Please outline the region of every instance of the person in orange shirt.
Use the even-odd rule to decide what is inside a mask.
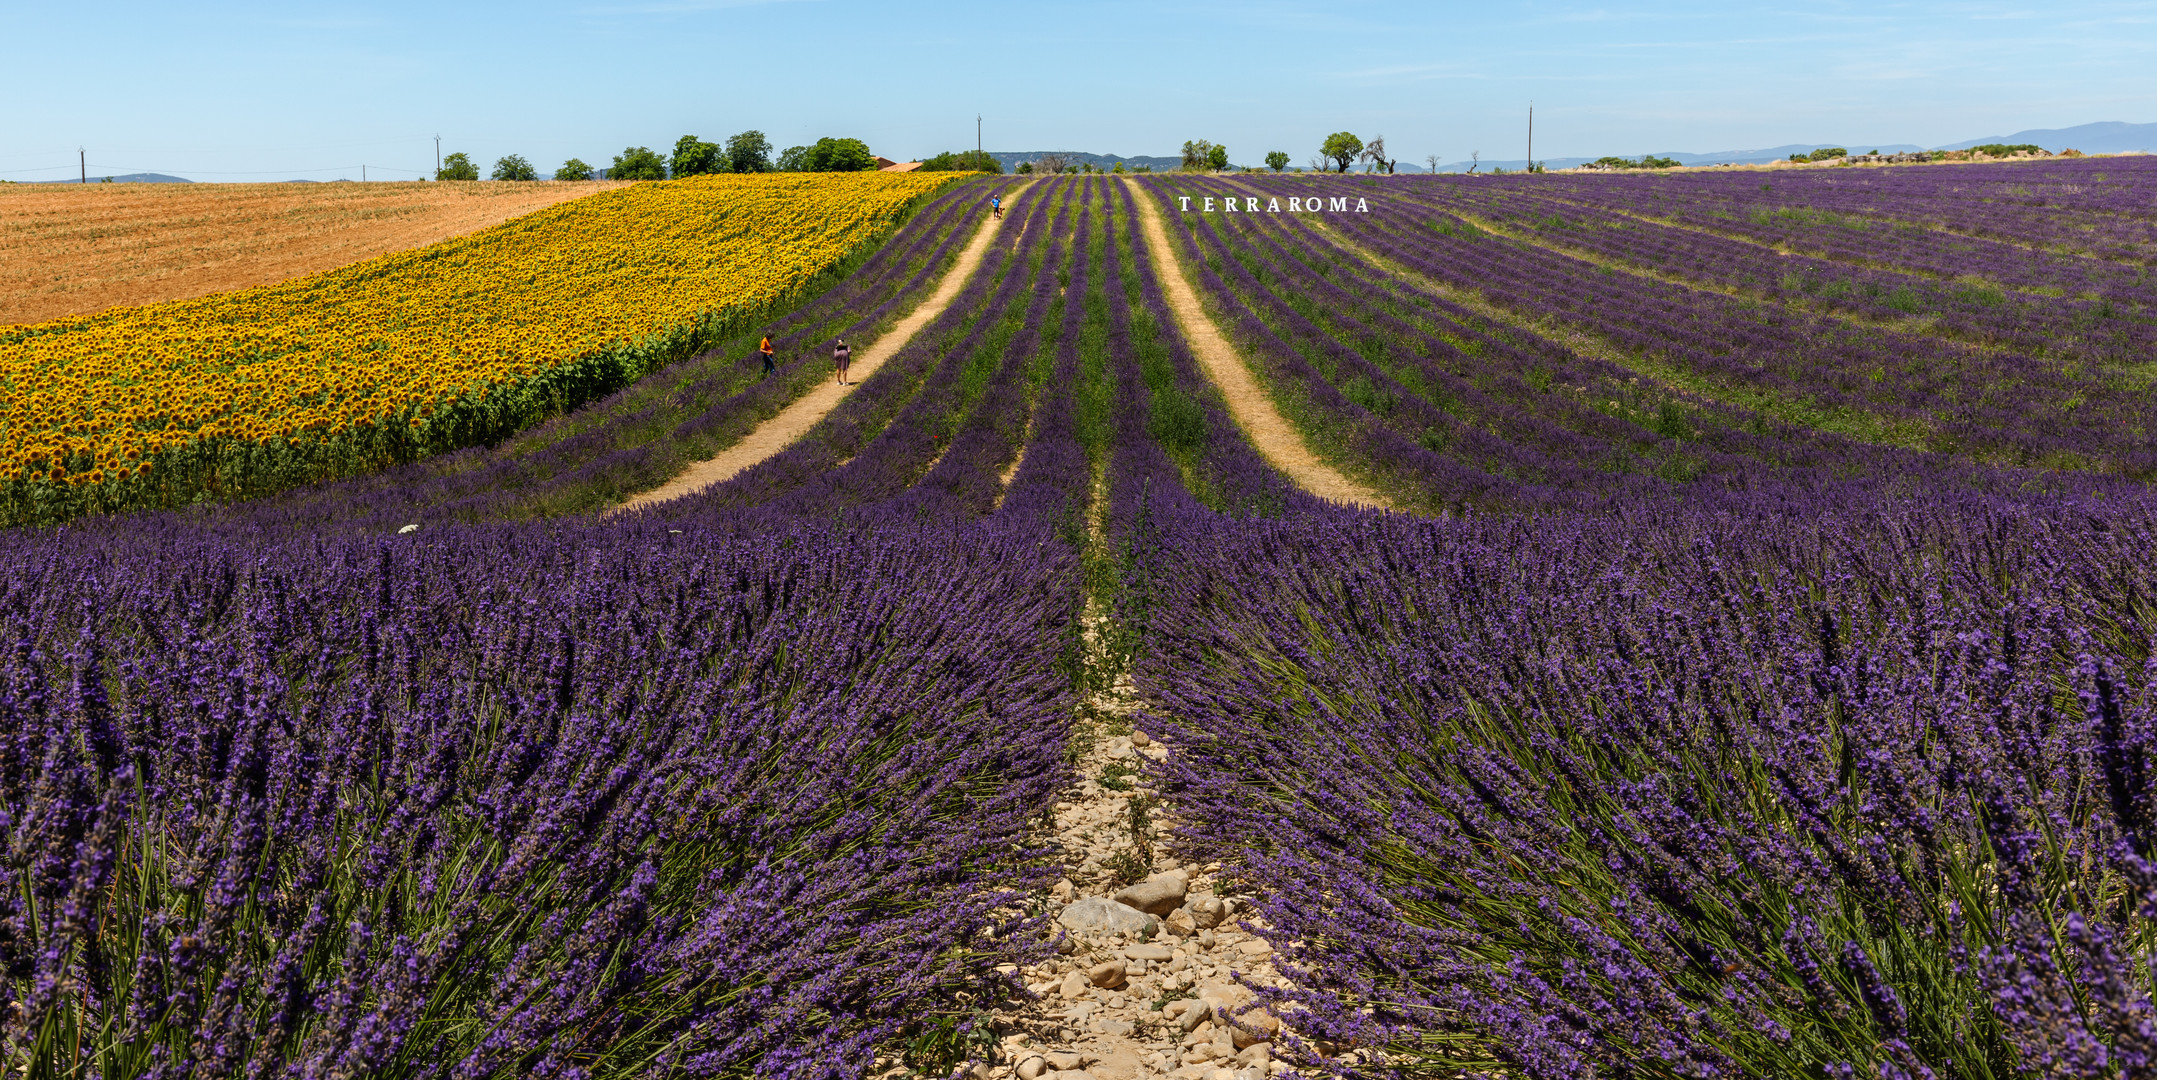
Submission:
[[[759,348],[763,365],[763,375],[767,377],[775,371],[774,347],[770,338],[767,333],[762,338]]]

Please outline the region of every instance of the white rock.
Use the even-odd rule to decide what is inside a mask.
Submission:
[[[1237,947],[1238,951],[1245,957],[1256,959],[1263,958],[1271,955],[1273,948],[1268,942],[1256,939],[1242,941]]]
[[[1089,897],[1068,904],[1058,916],[1058,923],[1074,931],[1108,931],[1138,934],[1159,926],[1155,919],[1131,907],[1100,898]]]
[[[1169,948],[1157,944],[1146,943],[1126,947],[1122,952],[1126,959],[1152,961],[1167,961],[1172,959],[1174,954]]]
[[[1195,924],[1202,929],[1210,929],[1218,926],[1227,918],[1227,910],[1222,901],[1216,897],[1209,895],[1194,899],[1188,906]]]
[[[1044,1072],[1049,1070],[1050,1066],[1045,1057],[1037,1054],[1027,1057],[1018,1064],[1017,1073],[1021,1080],[1037,1080]]]
[[[1086,993],[1089,988],[1089,982],[1085,974],[1074,971],[1065,976],[1060,989],[1061,996],[1068,1000],[1077,999]]]

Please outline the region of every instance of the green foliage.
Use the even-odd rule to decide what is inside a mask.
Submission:
[[[677,142],[669,166],[670,175],[676,178],[725,172],[728,163],[720,145],[702,141],[693,135],[684,135]]]
[[[594,178],[594,170],[590,165],[577,158],[573,157],[566,160],[554,173],[554,180],[573,181],[587,181]]]
[[[810,147],[798,145],[784,149],[775,162],[774,170],[784,172],[809,172],[809,163]]]
[[[1228,152],[1224,145],[1216,144],[1211,147],[1206,161],[1210,168],[1216,171],[1228,168],[1229,164]]]
[[[1790,155],[1789,160],[1796,162],[1816,162],[1846,157],[1847,149],[1838,147],[1816,149],[1809,154],[1795,153]]]
[[[869,171],[877,168],[875,156],[864,142],[857,138],[820,138],[809,150],[807,156],[808,172],[836,172]]]
[[[498,159],[493,168],[492,179],[498,181],[529,181],[537,179],[537,172],[528,160],[519,155],[511,154]]]
[[[666,178],[666,161],[662,156],[646,147],[627,147],[622,154],[615,155],[612,166],[608,171],[608,178],[618,180],[661,180]]]
[[[479,180],[479,171],[468,155],[462,152],[453,152],[445,157],[437,171],[435,179],[439,181],[450,180]]]
[[[1264,160],[1268,167],[1275,172],[1281,172],[1286,168],[1290,160],[1289,156],[1285,151],[1276,150],[1268,153]]]
[[[1349,132],[1342,131],[1328,136],[1322,144],[1320,152],[1322,156],[1333,161],[1338,172],[1345,173],[1364,150],[1364,144],[1360,138]]]
[[[1151,871],[1151,866],[1134,852],[1126,850],[1117,853],[1104,861],[1103,867],[1109,874],[1111,881],[1118,886],[1128,886],[1146,880]]]
[[[2032,144],[2001,144],[1995,143],[1981,145],[1969,148],[1971,153],[1982,154],[1996,158],[2005,157],[2018,153],[2043,153],[2042,147]]]
[[[1002,174],[1002,166],[995,158],[984,151],[944,152],[924,160],[920,167],[920,171],[969,171]]]
[[[1032,174],[1035,170],[1032,162],[1021,162],[1014,170],[1015,174]]]
[[[1628,169],[1661,169],[1682,167],[1682,163],[1674,159],[1645,155],[1637,160],[1611,156],[1607,156],[1597,159],[1594,164],[1603,168]]]
[[[1187,140],[1182,147],[1182,162],[1180,168],[1187,171],[1203,171],[1214,167],[1211,163],[1215,144],[1206,139]]]
[[[1179,388],[1169,384],[1156,391],[1152,396],[1149,427],[1156,441],[1172,452],[1180,451],[1189,452],[1202,448],[1208,438],[1204,414],[1199,404]]]
[[[1098,782],[1103,788],[1114,791],[1131,791],[1130,777],[1138,774],[1138,770],[1131,765],[1120,762],[1112,762],[1103,769],[1098,778]]]
[[[760,131],[751,129],[727,138],[724,154],[727,168],[736,173],[750,173],[771,171],[773,167],[771,156],[772,147],[767,137]]]

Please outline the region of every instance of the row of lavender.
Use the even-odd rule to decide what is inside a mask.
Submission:
[[[508,1075],[854,1075],[873,1046],[916,1037],[998,984],[991,969],[1043,946],[1001,910],[1035,880],[1025,843],[1028,819],[1059,786],[1068,683],[1057,664],[1077,602],[1074,554],[1043,543],[1040,525],[1013,520],[932,537],[662,527],[657,524],[447,527],[424,537],[265,541],[108,535],[99,541],[8,543],[0,615],[11,650],[0,678],[1,940],[9,1063],[33,1076]]]
[[[856,484],[830,485],[830,466],[761,500],[715,495],[616,520],[428,526],[393,536],[354,484],[220,515],[208,530],[169,515],[7,539],[0,622],[13,649],[0,692],[0,833],[0,944],[9,1064],[32,1075],[859,1075],[878,1051],[935,1069],[980,1036],[970,1018],[1012,986],[996,970],[1049,947],[1015,902],[1042,882],[1027,820],[1060,789],[1077,635],[1079,550],[1066,540],[1094,476],[1074,406],[1079,326],[1105,295],[1087,268],[1099,191],[1038,184],[1009,209],[1011,231],[950,312],[863,388]],[[1001,483],[1032,416],[1023,469]],[[1068,270],[1072,302],[1043,285]]]
[[[1262,995],[1293,1022],[1292,1053],[1349,1074],[1588,1076],[2141,1076],[2157,1070],[2157,605],[2157,501],[2137,485],[2097,477],[2030,491],[2030,474],[1966,466],[1748,417],[1715,401],[1684,397],[1669,431],[1551,392],[1572,383],[1617,396],[1631,373],[1479,306],[1368,270],[1370,249],[1403,263],[1421,253],[1413,231],[1353,219],[1318,230],[1262,215],[1184,225],[1193,274],[1297,420],[1397,491],[1479,491],[1538,513],[1435,521],[1299,505],[1279,520],[1222,517],[1188,499],[1118,503],[1145,633],[1134,654],[1155,727],[1177,750],[1154,778],[1184,817],[1183,844],[1249,885],[1296,988]],[[1619,453],[1695,462],[1722,497],[1607,465]],[[1345,1064],[1342,1048],[1383,1050],[1379,1063]],[[1480,489],[1439,471],[1481,465]],[[1585,498],[1599,468],[1610,497]]]
[[[2157,507],[1971,498],[1729,515],[1688,510],[1440,522],[1339,513],[1229,526],[1197,514],[1153,520],[1152,617],[1138,675],[1177,751],[1158,779],[1188,822],[1183,842],[1253,886],[1274,942],[1302,984],[1273,1001],[1297,1018],[1303,1049],[1373,1046],[1408,1071],[1492,1069],[1532,1076],[2142,1076],[2157,1068],[2151,963],[2157,947],[2157,583],[2151,573]]]
[[[1496,237],[1446,209],[1458,203],[1495,200],[1495,183],[1362,184],[1352,180],[1263,184],[1156,179],[1151,187],[1177,222],[1199,279],[1308,433],[1408,506],[1568,501],[1636,492],[1628,476],[1654,481],[1712,479],[1726,489],[1923,476],[1927,482],[1994,482],[1955,463],[1966,458],[2027,468],[2068,466],[2143,476],[2153,463],[2148,434],[2157,415],[2120,362],[2059,362],[1780,307],[1609,268],[1548,246]],[[1374,199],[1371,213],[1313,218],[1282,213],[1176,214],[1180,195],[1223,195],[1264,205],[1293,189]]]

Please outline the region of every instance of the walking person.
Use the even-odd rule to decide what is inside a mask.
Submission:
[[[847,385],[851,354],[850,347],[840,338],[833,347],[832,354],[836,371],[837,382],[841,385]]]
[[[1001,208],[1000,195],[992,195],[991,203],[992,207],[992,216],[999,221],[1001,217]]]
[[[775,357],[773,345],[767,333],[762,338],[759,349],[762,360],[762,373],[765,378],[775,371]]]

